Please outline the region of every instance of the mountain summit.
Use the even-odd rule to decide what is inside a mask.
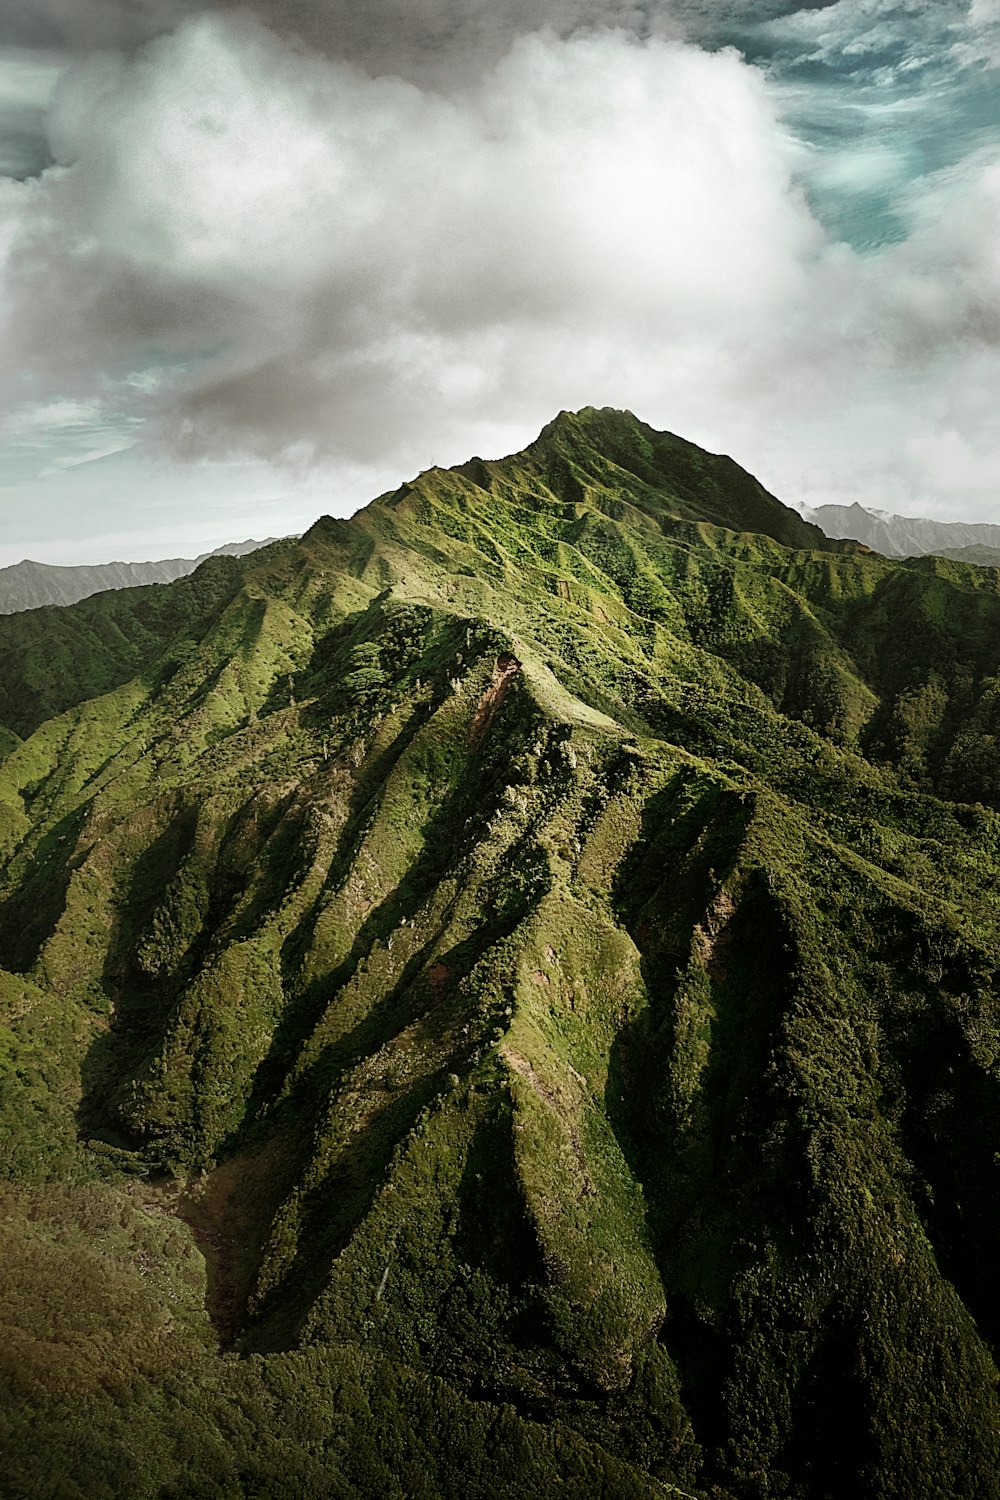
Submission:
[[[243,559],[213,558],[179,582],[0,620],[0,1131],[8,1294],[1,1416],[10,1496],[45,1493],[213,1496],[572,1496],[867,1497],[998,1495],[999,1193],[999,598],[996,574],[935,558],[902,565],[824,537],[733,464],[618,412],[590,409],[557,417],[521,455],[426,472],[359,512]]]
[[[705,522],[736,531],[761,533],[792,547],[836,550],[820,527],[808,523],[770,494],[731,458],[714,455],[670,433],[658,432],[625,410],[587,407],[576,413],[562,411],[524,452],[499,461],[486,462],[478,458],[450,472],[452,485],[461,476],[493,492],[512,486],[532,490],[539,505],[589,505],[600,512],[620,496],[655,521]],[[439,478],[442,470],[431,470]]]

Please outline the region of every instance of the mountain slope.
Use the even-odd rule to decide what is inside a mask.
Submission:
[[[151,1494],[709,1494],[717,1497],[983,1495],[997,1493],[998,1011],[997,585],[994,573],[935,558],[901,566],[823,537],[734,466],[614,411],[559,416],[521,456],[429,472],[358,513],[244,561],[216,560],[168,590],[128,591],[75,607],[41,682],[42,619],[0,620],[5,751],[0,767],[0,992],[7,1022],[0,1124],[12,1200],[9,1259],[46,1285],[71,1373],[57,1378],[50,1316],[23,1295],[9,1309],[7,1433],[12,1448],[44,1423],[48,1472],[97,1473],[117,1460],[115,1392],[127,1390],[128,1430]],[[10,1493],[31,1494],[39,1474],[22,1455]]]
[[[886,556],[899,558],[931,554],[954,555],[960,549],[984,548],[995,553],[1000,547],[1000,524],[944,522],[928,518],[905,517],[868,509],[855,502],[849,506],[830,504],[805,511],[805,519],[821,527],[830,538],[853,539]],[[982,560],[968,555],[966,561],[977,562]]]
[[[172,582],[194,571],[207,557],[219,555],[242,556],[266,546],[269,542],[248,541],[229,544],[193,559],[173,559],[141,563],[114,562],[100,565],[57,566],[26,560],[0,570],[0,615],[44,607],[70,605],[98,593],[110,590]]]

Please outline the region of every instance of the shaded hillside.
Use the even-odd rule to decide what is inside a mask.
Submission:
[[[5,1019],[0,1131],[9,1195],[5,1427],[13,1495],[37,1493],[42,1472],[73,1474],[78,1495],[113,1493],[125,1432],[150,1495],[707,1495],[723,1497],[990,1496],[997,1493],[1000,1078],[997,713],[1000,606],[995,573],[935,557],[902,566],[824,538],[732,464],[614,411],[560,415],[521,456],[428,472],[360,512],[247,560],[213,562],[172,588],[110,595],[59,614],[70,630],[45,615],[0,621],[1,998]]]

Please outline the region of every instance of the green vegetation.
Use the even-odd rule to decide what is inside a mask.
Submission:
[[[733,465],[615,411],[560,415],[522,455],[426,473],[359,513],[245,559],[212,559],[187,580],[0,620],[0,1163],[4,1180],[4,1494],[90,1496],[704,1496],[719,1500],[952,1500],[1000,1495],[1000,1299],[992,1272],[1000,1247],[1000,760],[1000,574],[939,557],[899,564],[823,537]]]

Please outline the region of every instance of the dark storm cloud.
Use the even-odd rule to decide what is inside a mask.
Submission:
[[[173,27],[196,10],[207,8],[196,0],[189,4],[184,0],[6,0],[0,18],[0,45],[72,52],[85,52],[93,49],[135,46]]]
[[[276,34],[298,37],[328,54],[351,58],[367,66],[390,67],[406,72],[425,63],[436,67],[467,54],[489,62],[504,51],[512,37],[548,26],[563,34],[593,25],[623,27],[645,35],[662,24],[666,7],[627,0],[369,0],[362,5],[346,0],[195,0],[11,0],[0,17],[0,44],[87,51],[97,48],[131,48],[171,30],[194,13],[252,12]]]
[[[350,58],[371,69],[399,71],[405,76],[444,75],[494,63],[515,37],[547,27],[564,37],[584,28],[622,28],[639,37],[684,33],[712,44],[751,42],[762,25],[780,16],[828,8],[836,0],[814,0],[803,7],[784,0],[600,0],[367,0],[362,5],[355,0],[8,0],[0,17],[0,44],[81,52],[110,48],[130,49],[173,29],[195,13],[251,12],[278,35],[298,38],[329,55]]]

